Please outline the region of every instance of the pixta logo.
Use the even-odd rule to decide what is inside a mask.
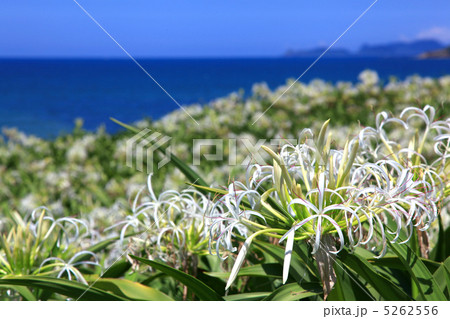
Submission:
[[[171,137],[166,136],[158,132],[153,132],[148,129],[144,129],[126,141],[126,165],[129,167],[135,167],[137,171],[144,172],[144,171],[148,174],[153,173],[154,165],[154,154],[156,150],[163,150],[162,154],[164,154],[162,159],[158,162],[157,166],[158,170],[170,161],[170,144],[165,146],[171,139]]]

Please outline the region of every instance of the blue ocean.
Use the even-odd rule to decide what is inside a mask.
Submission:
[[[0,61],[0,127],[15,127],[27,133],[49,138],[72,130],[75,118],[83,118],[85,129],[94,130],[103,124],[110,133],[118,130],[118,126],[110,121],[111,116],[126,122],[132,122],[146,117],[157,119],[179,107],[131,60],[28,60],[5,59]],[[248,95],[254,83],[266,82],[272,89],[285,83],[288,78],[298,78],[314,60],[305,58],[255,58],[251,59],[144,59],[139,61],[146,70],[181,104],[204,103],[242,89]],[[330,58],[321,60],[302,77],[301,82],[308,82],[316,78],[331,82],[344,81],[356,82],[358,74],[365,69],[376,70],[382,80],[387,81],[391,75],[401,79],[413,74],[434,77],[450,74],[450,60],[384,59],[350,58],[334,59]]]

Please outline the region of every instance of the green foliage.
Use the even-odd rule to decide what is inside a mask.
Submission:
[[[297,203],[291,207],[290,202],[295,198],[306,198],[307,193],[326,181],[328,189],[344,194],[338,187],[349,187],[351,165],[361,165],[358,143],[345,143],[351,131],[361,125],[374,125],[376,112],[384,111],[397,113],[408,106],[436,105],[436,118],[448,119],[449,77],[429,80],[414,76],[400,82],[393,80],[385,85],[370,80],[373,74],[365,72],[357,84],[346,83],[330,84],[319,80],[308,84],[296,83],[255,125],[251,125],[286,87],[270,91],[265,85],[256,85],[249,97],[234,95],[211,102],[203,108],[186,107],[200,125],[195,125],[179,110],[158,121],[143,121],[130,125],[112,120],[128,130],[110,135],[100,129],[94,133],[85,131],[80,121],[72,133],[46,141],[14,130],[4,130],[6,140],[0,140],[0,300],[324,300],[450,300],[450,274],[448,209],[449,205],[448,162],[438,169],[443,183],[438,220],[429,225],[427,246],[419,241],[419,233],[415,227],[410,242],[399,244],[408,237],[404,229],[396,230],[394,220],[383,220],[392,233],[385,232],[388,253],[381,258],[375,258],[369,248],[379,255],[383,250],[380,243],[350,249],[346,247],[331,258],[331,269],[325,270],[321,258],[314,251],[314,222],[306,223],[304,228],[294,229],[292,241],[285,233],[309,216],[308,208]],[[217,237],[206,228],[210,217],[205,213],[190,219],[174,212],[188,209],[182,202],[194,202],[200,207],[208,200],[212,203],[236,190],[210,186],[225,183],[229,178],[246,185],[242,166],[229,167],[230,145],[224,145],[225,158],[218,162],[203,161],[199,167],[192,168],[192,139],[197,138],[250,138],[253,144],[260,138],[295,138],[305,126],[319,133],[313,140],[317,153],[311,174],[303,174],[302,180],[293,178],[278,153],[267,148],[263,158],[274,167],[274,185],[257,190],[262,205],[255,206],[250,197],[243,197],[236,207],[237,211],[252,210],[259,214],[240,219],[248,228],[248,234],[233,233],[228,244],[239,249],[234,252],[219,245],[217,252],[224,260],[214,255]],[[171,162],[151,178],[153,197],[140,190],[147,180],[147,175],[125,165],[125,142],[135,133],[147,127],[173,138]],[[433,146],[424,142],[436,137],[427,132],[408,139],[406,144],[429,160],[433,158]],[[417,154],[401,153],[400,146],[386,142],[381,147],[395,155],[398,163],[423,163]],[[344,155],[335,179],[323,169],[332,159],[331,149],[339,149]],[[345,212],[336,210],[329,212],[344,232],[342,239],[349,242]],[[316,206],[341,204],[330,194],[325,194],[322,203],[319,194],[311,193],[310,202]],[[156,202],[165,203],[173,211],[145,210]],[[237,144],[238,164],[248,155],[245,145]],[[323,235],[335,236],[338,230],[326,220]],[[329,249],[342,243],[341,238],[328,237]],[[386,129],[389,134],[402,137],[402,131],[393,126]],[[416,167],[412,178],[417,179],[427,172]],[[199,194],[178,192],[187,185]],[[42,204],[49,208],[46,212],[32,211]],[[330,278],[331,287],[328,292],[323,278]],[[159,147],[161,156],[168,150]],[[401,178],[391,177],[393,184]],[[370,225],[362,229],[367,235]],[[163,188],[177,191],[160,192]],[[311,177],[308,186],[304,181]]]
[[[224,299],[220,296],[212,289],[202,282],[195,278],[191,276],[176,269],[170,267],[164,264],[134,256],[130,256],[133,258],[156,269],[161,271],[170,276],[174,278],[185,285],[201,300],[209,301],[220,300]]]
[[[99,279],[91,286],[105,291],[108,291],[118,296],[126,298],[130,300],[153,301],[169,301],[174,300],[169,297],[161,292],[155,289],[129,280],[123,279]]]
[[[111,301],[127,300],[121,297],[96,288],[89,288],[89,286],[79,283],[57,278],[50,278],[38,276],[19,276],[17,277],[8,277],[0,279],[0,285],[10,285],[14,286],[16,285],[39,289],[53,293],[57,293],[64,296],[77,300],[92,300],[96,301],[100,300]]]

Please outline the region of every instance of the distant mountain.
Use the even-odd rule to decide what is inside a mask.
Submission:
[[[374,45],[364,44],[358,51],[353,53],[347,49],[341,48],[333,48],[328,51],[324,57],[375,57],[379,58],[388,57],[417,57],[426,52],[436,51],[446,48],[443,44],[436,40],[431,39],[427,40],[417,40],[409,42],[395,42],[383,44],[378,44]],[[326,49],[326,47],[318,47],[313,49],[301,50],[289,50],[283,55],[286,57],[299,57],[310,58],[320,56]]]
[[[443,58],[450,59],[450,46],[447,47],[442,49],[431,51],[426,52],[419,55],[419,58],[426,59],[439,59]]]
[[[379,45],[368,45],[366,44],[361,47],[357,54],[358,56],[369,57],[415,57],[425,52],[443,49],[444,45],[438,41],[434,40],[417,40],[410,42],[395,42]]]
[[[319,48],[315,48],[307,50],[289,50],[285,53],[285,57],[297,57],[312,58],[316,58],[322,54],[327,48],[325,47],[317,47]],[[347,57],[352,56],[352,54],[349,50],[340,48],[332,48],[327,52],[325,56],[328,57]]]

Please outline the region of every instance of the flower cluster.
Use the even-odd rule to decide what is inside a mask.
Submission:
[[[439,217],[444,228],[448,227],[449,169],[449,126],[447,101],[450,97],[450,76],[433,79],[415,76],[399,81],[393,79],[384,85],[373,71],[364,71],[357,83],[341,82],[333,84],[318,80],[308,83],[296,83],[266,112],[268,108],[293,82],[272,90],[265,84],[256,84],[248,96],[235,93],[202,106],[194,105],[185,107],[200,125],[195,125],[182,110],[174,112],[157,121],[142,120],[135,124],[139,129],[149,127],[171,137],[172,151],[183,163],[192,164],[193,139],[236,139],[236,166],[230,167],[227,156],[231,154],[230,146],[225,141],[223,161],[203,161],[196,169],[214,186],[231,177],[237,180],[224,189],[213,189],[218,196],[213,199],[194,189],[182,190],[187,178],[171,165],[164,166],[157,175],[148,177],[146,189],[142,189],[147,176],[126,165],[126,142],[131,136],[127,133],[108,134],[102,128],[95,132],[85,132],[79,120],[72,133],[48,140],[26,135],[14,129],[4,129],[0,142],[0,238],[0,277],[12,275],[46,275],[86,282],[86,274],[98,274],[127,252],[163,260],[180,268],[189,257],[195,269],[196,257],[212,253],[224,259],[236,252],[243,241],[229,285],[242,264],[252,241],[257,236],[285,246],[286,252],[284,280],[288,275],[291,246],[302,241],[311,243],[313,253],[321,252],[321,247],[330,253],[359,246],[372,249],[377,256],[385,255],[390,242],[403,242],[416,234],[431,236],[431,246]],[[267,161],[251,165],[246,170],[249,157],[246,144],[256,145],[260,139],[292,140],[298,138],[298,142],[282,146],[275,152],[268,148],[262,158]],[[326,116],[331,118],[337,128],[320,127]],[[418,108],[408,107],[417,103],[443,106]],[[101,251],[90,251],[98,242],[105,248]],[[312,127],[303,131],[298,135],[298,127]],[[48,209],[34,209],[43,204]]]
[[[162,192],[156,197],[152,184],[152,173],[148,177],[147,187],[140,190],[134,200],[131,211],[124,219],[109,227],[105,230],[120,228],[120,240],[122,253],[126,238],[130,237],[129,244],[133,241],[132,251],[138,253],[144,250],[150,258],[158,258],[172,264],[178,265],[190,255],[199,255],[206,254],[209,238],[207,221],[204,214],[210,209],[211,201],[200,192],[192,188],[181,191],[170,190]]]
[[[233,183],[211,212],[211,217],[216,219],[210,230],[218,235],[210,237],[216,244],[218,255],[220,248],[231,251],[236,250],[234,238],[241,237],[246,240],[236,259],[227,287],[233,282],[253,239],[260,235],[287,240],[284,274],[284,282],[288,277],[290,256],[295,241],[311,240],[313,246],[312,255],[323,249],[328,253],[337,254],[347,244],[350,249],[362,244],[378,253],[378,258],[385,255],[388,242],[392,243],[408,241],[415,231],[425,232],[438,217],[439,205],[449,194],[450,186],[448,182],[450,149],[450,120],[435,120],[435,108],[428,105],[422,109],[411,107],[405,108],[399,117],[392,117],[386,111],[376,115],[376,127],[365,127],[353,138],[348,139],[343,150],[333,148],[332,135],[327,133],[328,120],[316,136],[308,128],[301,132],[298,145],[285,145],[278,154],[264,146],[273,161],[272,165],[254,165],[249,167],[247,174],[247,184]],[[340,249],[333,249],[321,241],[324,236],[333,236]],[[394,124],[402,130],[402,138],[396,139],[391,136],[391,128]],[[424,247],[425,254],[429,247]]]
[[[241,164],[248,155],[246,146],[239,141],[247,138],[253,146],[260,139],[283,138],[287,139],[296,138],[299,127],[311,127],[318,130],[317,123],[326,120],[325,116],[330,116],[339,128],[333,131],[335,141],[345,141],[346,132],[355,129],[347,125],[361,121],[362,126],[375,121],[375,111],[387,110],[397,112],[410,105],[423,104],[438,105],[450,99],[450,81],[448,75],[435,79],[413,76],[401,81],[392,79],[384,85],[373,71],[364,71],[360,76],[360,81],[355,83],[348,82],[328,83],[321,80],[315,80],[308,83],[295,83],[261,118],[260,116],[275,99],[290,86],[291,82],[272,90],[265,84],[256,84],[246,96],[237,93],[212,101],[202,107],[197,104],[185,107],[200,125],[189,120],[183,110],[175,111],[156,121],[141,120],[135,125],[140,128],[152,128],[172,138],[173,153],[187,163],[192,163],[193,139],[202,138],[225,139],[233,138],[237,139],[236,162]],[[101,208],[111,210],[106,219],[96,219],[97,223],[109,226],[121,212],[120,207],[126,207],[128,199],[134,196],[146,179],[145,174],[139,174],[135,169],[126,166],[126,142],[130,135],[121,133],[109,135],[100,129],[96,132],[84,132],[81,121],[77,121],[77,125],[72,133],[48,140],[26,135],[14,129],[3,129],[4,139],[0,137],[0,205],[17,208],[24,214],[31,212],[36,206],[45,205],[56,215],[61,216],[68,212],[87,219],[90,212]],[[230,174],[240,174],[245,172],[245,167],[229,167],[226,155],[231,152],[225,142],[224,147],[225,157],[222,162],[202,162],[201,172],[212,181],[226,180]],[[153,182],[156,189],[182,189],[183,181],[178,171],[164,167]],[[391,134],[403,138],[400,126],[392,127]],[[444,115],[445,107],[437,110],[437,117]],[[250,125],[258,118],[256,125]]]
[[[54,218],[46,207],[39,207],[24,219],[17,213],[12,214],[13,221],[8,234],[0,237],[0,277],[10,275],[31,275],[46,276],[55,275],[59,278],[66,277],[70,280],[74,277],[77,281],[88,284],[77,267],[99,267],[98,258],[93,252],[81,249],[85,242],[89,240],[90,235],[86,221],[70,217]]]

